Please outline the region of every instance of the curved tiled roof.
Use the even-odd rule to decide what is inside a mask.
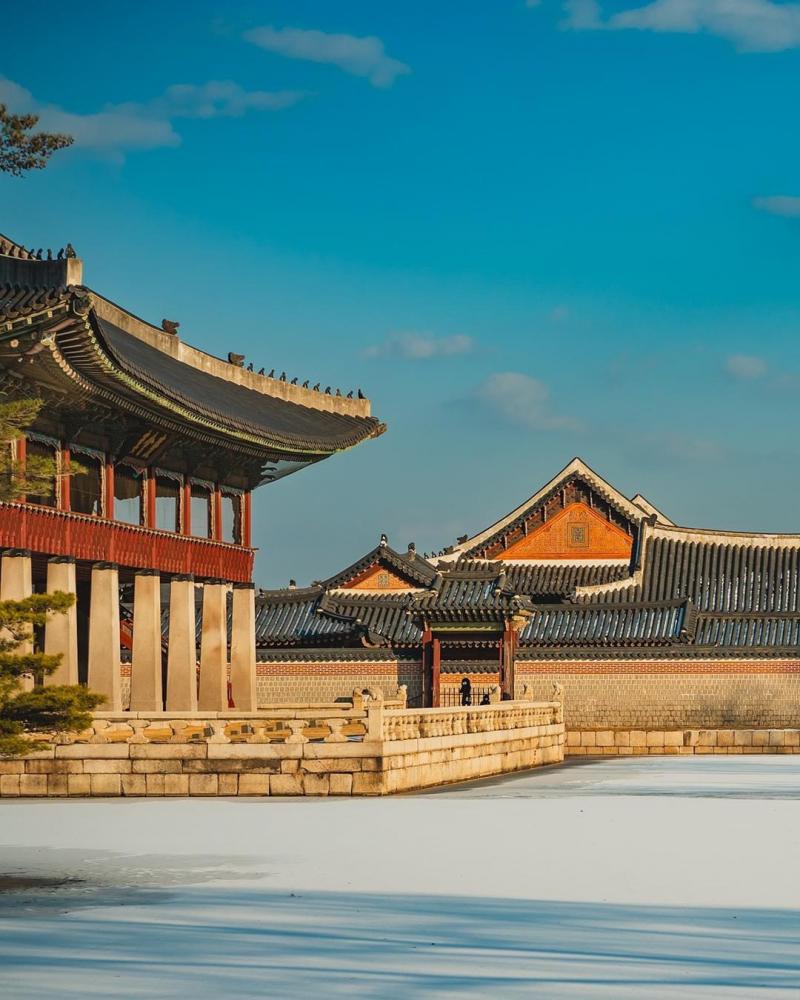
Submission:
[[[224,425],[251,434],[265,436],[287,448],[333,450],[349,447],[377,433],[383,427],[377,419],[315,409],[249,389],[187,365],[99,317],[97,322],[105,344],[121,369],[166,396]]]
[[[671,602],[662,604],[596,605],[572,606],[566,605],[537,607],[528,623],[519,635],[522,645],[578,646],[591,645],[663,645],[686,641],[690,638],[686,630],[687,602]]]
[[[368,641],[386,640],[400,645],[419,644],[422,632],[407,613],[408,599],[405,595],[393,596],[364,595],[359,597],[332,596],[321,587],[313,587],[302,590],[286,590],[262,592],[256,597],[256,642],[258,647],[310,645],[332,642],[360,642],[364,637]]]
[[[348,567],[323,582],[322,586],[329,589],[341,588],[372,566],[382,563],[406,578],[412,583],[422,587],[429,586],[436,576],[437,571],[431,563],[412,550],[405,553],[400,553],[390,547],[386,541],[382,542]]]
[[[191,427],[220,441],[237,442],[268,458],[284,457],[292,461],[313,461],[381,434],[386,427],[369,413],[369,401],[335,397],[250,373],[184,345],[179,339],[145,323],[80,285],[4,283],[0,286],[0,367],[17,363],[22,355],[33,361],[51,385],[54,377],[71,391],[98,398],[184,429]],[[62,262],[13,259],[16,269],[42,270],[42,277]]]

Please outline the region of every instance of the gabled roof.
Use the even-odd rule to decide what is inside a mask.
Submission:
[[[633,497],[631,502],[640,508],[646,514],[650,516],[655,516],[657,522],[666,525],[672,525],[675,523],[671,520],[645,497],[640,492]]]
[[[380,543],[348,567],[320,583],[326,590],[347,589],[348,584],[355,580],[371,567],[382,566],[391,570],[408,581],[410,588],[424,588],[429,586],[437,575],[437,570],[431,563],[411,549],[405,553],[400,553],[390,547],[385,540]]]
[[[581,459],[576,457],[549,482],[522,504],[483,531],[464,540],[440,557],[442,562],[452,562],[469,555],[475,555],[524,523],[531,513],[574,479],[580,479],[600,496],[623,517],[634,524],[639,523],[645,515],[642,509],[631,501],[595,472]]]

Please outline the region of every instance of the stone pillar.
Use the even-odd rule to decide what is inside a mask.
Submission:
[[[205,583],[203,590],[200,666],[200,677],[198,707],[199,711],[224,711],[228,709],[227,685],[227,585],[219,580]]]
[[[23,549],[11,549],[4,552],[0,561],[0,600],[22,600],[32,595],[32,567],[30,551]],[[31,691],[35,683],[32,674],[23,674],[21,680],[22,690]],[[33,652],[33,644],[32,640],[21,643],[13,652],[24,655]]]
[[[193,575],[177,575],[172,577],[170,585],[170,605],[168,647],[167,693],[166,708],[170,711],[188,711],[193,712],[197,710],[197,677],[195,588]]]
[[[78,683],[78,659],[77,606],[75,602],[66,613],[50,615],[45,626],[44,652],[49,655],[61,655],[61,662],[55,671],[44,679],[45,685],[74,685]],[[48,560],[47,571],[47,593],[59,592],[77,594],[75,560],[70,557],[53,557]]]
[[[154,570],[136,571],[134,581],[133,636],[130,699],[130,711],[163,711],[161,624],[160,575]]]
[[[89,622],[88,671],[88,687],[95,692],[104,695],[106,700],[99,708],[103,711],[121,711],[120,644],[119,581],[118,566],[112,563],[103,562],[92,565],[91,590]]]
[[[255,620],[254,584],[250,583],[236,583],[233,590],[231,646],[231,677],[232,699],[237,711],[255,711],[257,706]]]

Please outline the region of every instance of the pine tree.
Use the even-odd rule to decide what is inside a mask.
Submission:
[[[0,501],[14,500],[24,496],[46,494],[51,490],[57,472],[54,461],[38,456],[29,456],[24,464],[16,459],[12,443],[23,438],[25,429],[31,426],[41,409],[43,401],[39,399],[22,399],[0,404]]]
[[[53,152],[71,145],[74,140],[69,135],[30,131],[37,125],[39,118],[36,114],[16,115],[10,113],[5,104],[0,104],[0,171],[19,176],[30,170],[44,168]]]
[[[103,702],[103,697],[76,685],[56,685],[24,691],[21,683],[24,675],[33,675],[38,684],[58,667],[61,657],[29,651],[34,626],[44,626],[49,616],[66,612],[75,601],[75,594],[55,592],[51,594],[36,594],[22,600],[0,601],[0,756],[21,755],[40,748],[42,744],[35,736],[54,732],[86,729],[91,721],[90,711]],[[0,403],[0,501],[19,499],[30,493],[45,492],[50,489],[57,471],[53,461],[33,456],[23,466],[13,455],[13,442],[23,437],[23,429],[32,423],[42,406],[41,399]]]

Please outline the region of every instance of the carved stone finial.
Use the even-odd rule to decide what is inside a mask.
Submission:
[[[161,322],[161,327],[163,331],[169,334],[177,336],[178,330],[180,326],[180,322],[171,320],[164,318]]]
[[[67,258],[76,258],[77,256],[76,252],[74,248],[71,243],[67,243],[65,249],[65,254]]]
[[[243,367],[244,361],[246,356],[243,354],[238,354],[234,352],[228,352],[227,359],[229,363],[238,367]]]

